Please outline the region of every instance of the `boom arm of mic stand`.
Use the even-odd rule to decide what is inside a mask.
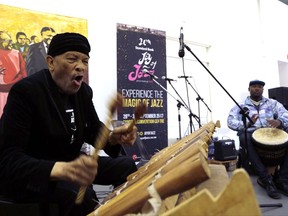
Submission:
[[[183,103],[182,103],[177,99],[170,93],[169,93],[167,89],[163,87],[160,83],[156,81],[154,77],[151,76],[151,79],[159,86],[168,94],[174,99],[177,101],[178,113],[179,129],[179,139],[181,139],[181,125],[180,121],[181,123],[180,110],[181,106],[182,106],[187,109],[187,107],[185,107]],[[171,84],[169,80],[170,86]]]
[[[188,110],[190,114],[189,113],[190,120],[190,124],[191,134],[192,132],[192,123],[191,116],[195,118],[199,125],[200,127],[201,125],[200,120],[198,116],[192,113],[191,109],[189,109],[188,105],[187,105],[177,91],[171,83],[169,80],[169,83],[174,90],[181,100],[185,105],[184,107]]]
[[[187,76],[183,77],[185,78],[185,80],[192,88],[197,95],[198,97],[196,99],[198,102],[198,116],[199,114],[198,122],[200,127],[201,127],[200,114],[199,100],[201,100],[210,112],[211,112],[210,108],[208,106],[204,101],[199,94],[191,84],[189,81]]]
[[[188,83],[197,95],[198,97],[196,99],[197,101],[201,100],[205,106],[206,106],[210,113],[211,112],[212,112],[210,108],[208,106],[204,101],[204,100],[195,89],[191,84],[187,78],[185,77],[186,82]]]
[[[185,107],[189,112],[189,109],[187,105],[184,101],[183,99],[179,94],[175,88],[169,80],[168,82],[178,96],[181,100],[183,103],[181,103],[183,107]],[[179,102],[181,101],[176,100]]]
[[[210,75],[220,86],[233,101],[239,108],[241,111],[241,112],[245,113],[245,111],[243,109],[237,102],[230,94],[223,86],[216,78],[209,70],[199,59],[191,50],[189,46],[187,46],[184,42],[184,46],[195,58],[204,68]],[[246,116],[251,123],[253,124],[253,122],[249,116],[250,115],[246,115]]]
[[[166,89],[157,81],[152,77],[150,78],[159,86],[167,93],[181,105],[185,108],[187,109],[187,107],[185,107],[183,103],[181,103],[177,98],[176,100],[176,96],[175,98],[171,93],[169,93],[167,89]]]

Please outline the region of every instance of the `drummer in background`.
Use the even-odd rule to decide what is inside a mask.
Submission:
[[[288,124],[288,112],[281,103],[273,99],[262,97],[265,82],[258,80],[250,81],[248,90],[251,94],[245,100],[245,101],[239,104],[246,113],[248,113],[252,121],[246,120],[247,130],[247,143],[245,143],[245,129],[242,117],[242,112],[240,112],[240,108],[236,105],[230,110],[227,120],[228,127],[233,130],[237,131],[237,135],[239,136],[240,146],[246,148],[248,153],[248,158],[253,168],[258,175],[257,183],[266,189],[268,195],[272,198],[277,199],[281,198],[280,192],[287,196],[288,196],[288,158],[287,153],[283,160],[282,164],[278,164],[280,168],[276,175],[272,176],[269,174],[267,169],[263,163],[254,147],[252,140],[252,134],[256,129],[268,127],[283,129],[287,128]]]

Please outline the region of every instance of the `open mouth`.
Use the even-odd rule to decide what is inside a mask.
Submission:
[[[83,76],[81,75],[79,75],[75,77],[75,79],[78,83],[79,82],[83,80]]]
[[[79,75],[75,77],[74,80],[74,81],[77,85],[81,85],[81,84],[83,80],[83,75]]]

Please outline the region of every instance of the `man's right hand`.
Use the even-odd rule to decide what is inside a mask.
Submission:
[[[259,117],[259,115],[257,114],[253,114],[251,117],[251,119],[253,123],[252,124],[249,120],[248,127],[250,127],[256,122]]]
[[[50,176],[52,180],[64,180],[73,182],[81,186],[88,186],[92,184],[97,174],[98,164],[97,160],[90,156],[84,155],[80,155],[78,158],[70,162],[56,162],[51,172]]]

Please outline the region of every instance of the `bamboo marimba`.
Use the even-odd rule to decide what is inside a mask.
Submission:
[[[149,203],[156,216],[159,211],[162,200],[173,195],[181,193],[190,189],[210,178],[211,174],[207,158],[208,150],[208,145],[211,143],[213,134],[216,126],[213,122],[209,122],[191,134],[172,145],[165,148],[157,153],[143,166],[137,171],[133,173],[127,178],[127,182],[113,190],[111,194],[105,198],[101,205],[97,206],[94,212],[93,212],[88,216],[116,215],[138,214]]]

